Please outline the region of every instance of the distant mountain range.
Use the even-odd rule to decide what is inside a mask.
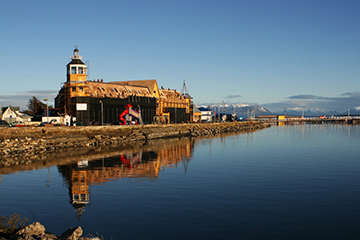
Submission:
[[[208,106],[202,105],[196,107],[210,108],[209,107],[214,111],[224,113],[224,108],[225,106],[226,113],[230,114],[234,113],[240,116],[247,116],[245,117],[252,116],[258,116],[269,115],[273,114],[271,112],[260,105],[252,105],[240,103],[238,104],[233,104],[217,105],[212,105]]]
[[[236,104],[225,104],[226,114],[235,113],[241,116],[254,116],[275,115],[284,115],[284,111],[271,112],[265,108],[260,105],[252,105],[241,103]],[[298,110],[286,109],[286,116],[301,116],[304,114],[304,116],[321,116],[325,115],[327,116],[348,115],[348,112],[342,112],[340,113],[336,111],[332,110],[304,110],[304,112],[302,110]],[[197,106],[197,107],[210,108],[214,111],[219,112],[219,106],[222,114],[224,111],[224,105],[218,104],[220,105],[212,105],[208,106],[204,105]],[[360,115],[360,110],[350,109],[350,115]]]

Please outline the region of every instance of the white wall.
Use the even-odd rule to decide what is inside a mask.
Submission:
[[[3,117],[1,118],[9,123],[15,122],[19,122],[23,120],[19,117],[17,117],[17,114],[9,108],[4,112],[3,113]]]
[[[202,115],[201,120],[211,121],[212,119],[212,111],[201,111]]]
[[[66,115],[65,117],[61,116],[56,116],[42,117],[42,122],[49,122],[54,121],[51,123],[56,124],[60,124],[68,126],[70,126],[70,116]]]

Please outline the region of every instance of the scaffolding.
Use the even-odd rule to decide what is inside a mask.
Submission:
[[[183,80],[183,86],[181,92],[182,95],[186,98],[192,99],[192,98],[189,93],[187,87],[185,83],[185,80]]]

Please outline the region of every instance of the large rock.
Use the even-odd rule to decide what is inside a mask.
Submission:
[[[40,239],[43,240],[57,240],[58,238],[58,236],[54,235],[56,234],[46,232],[43,236],[42,234]]]
[[[21,229],[15,234],[22,237],[25,239],[33,239],[33,236],[37,237],[45,234],[45,227],[38,222],[35,222],[31,224],[22,229]]]
[[[59,239],[62,240],[78,240],[81,236],[83,232],[80,226],[76,228],[70,228],[61,235]]]

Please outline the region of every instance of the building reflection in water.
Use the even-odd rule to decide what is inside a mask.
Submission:
[[[140,150],[132,152],[127,151],[115,156],[89,161],[84,160],[73,164],[57,166],[59,171],[63,177],[69,191],[70,202],[73,206],[79,220],[85,210],[85,206],[90,203],[90,186],[103,184],[110,181],[116,181],[116,179],[129,178],[134,178],[144,180],[156,180],[159,175],[159,171],[171,167],[175,167],[183,163],[185,172],[186,172],[188,164],[192,155],[194,144],[194,140],[190,139],[173,139],[146,146]]]

